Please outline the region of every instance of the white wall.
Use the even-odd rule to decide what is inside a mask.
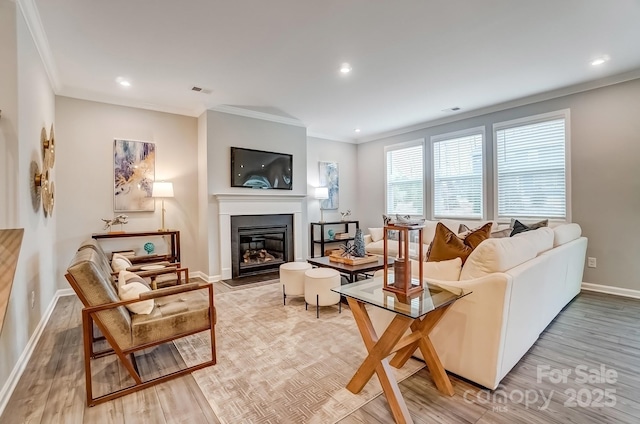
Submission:
[[[56,96],[57,176],[57,215],[58,219],[57,248],[60,253],[57,268],[59,288],[68,287],[67,281],[62,278],[70,261],[81,242],[91,237],[91,233],[104,232],[102,218],[111,218],[115,215],[113,211],[113,144],[115,138],[153,142],[156,149],[155,179],[173,181],[175,198],[165,200],[166,217],[165,224],[168,228],[180,230],[182,262],[192,272],[201,269],[196,243],[199,234],[198,219],[198,130],[196,118]],[[146,231],[161,228],[161,205],[158,199],[154,212],[128,212],[129,223],[124,226],[124,231]],[[126,239],[138,251],[147,239]]]
[[[340,221],[341,217],[340,212],[352,211],[349,220],[360,220],[360,211],[358,197],[358,185],[357,146],[353,144],[334,141],[311,137],[307,137],[307,191],[309,195],[307,207],[309,222],[318,222],[320,218],[320,210],[319,201],[313,198],[315,187],[319,186],[319,162],[337,162],[339,173],[339,206],[337,210],[325,210],[323,214],[325,222]],[[320,253],[319,246],[316,246],[317,253]],[[307,246],[306,250],[309,255],[309,246]]]
[[[640,229],[634,224],[640,210],[640,166],[638,168],[640,123],[638,112],[640,108],[640,79],[501,111],[415,131],[358,145],[358,189],[361,217],[365,227],[378,227],[382,225],[381,218],[384,208],[384,146],[424,137],[429,142],[430,136],[485,125],[487,138],[486,147],[488,181],[492,181],[492,123],[499,122],[569,108],[571,112],[571,147],[572,221],[581,224],[585,236],[589,238],[587,256],[597,257],[597,269],[585,268],[584,282],[640,290],[640,264],[637,260],[637,254],[640,250]],[[490,218],[493,213],[493,204],[488,204]],[[490,193],[493,187],[489,185],[486,189]]]
[[[220,250],[229,248],[228,241],[219,241],[218,204],[213,194],[247,194],[268,196],[273,195],[307,195],[307,155],[306,128],[215,111],[206,111],[208,189],[208,237],[209,277],[217,278],[220,274]],[[293,190],[257,190],[245,188],[231,187],[230,174],[230,150],[231,146],[293,154]],[[303,231],[303,244],[307,244],[307,232]],[[303,216],[303,228],[306,228],[307,217]],[[204,240],[199,246],[204,247]]]
[[[2,171],[8,177],[0,182],[3,187],[4,199],[9,203],[1,207],[4,212],[1,224],[25,228],[23,241],[6,317],[0,335],[0,395],[7,389],[6,383],[19,361],[31,336],[51,303],[59,283],[56,278],[55,265],[56,257],[55,238],[58,207],[54,211],[53,218],[45,218],[41,207],[35,212],[30,197],[29,168],[32,160],[37,161],[42,169],[40,134],[43,127],[49,129],[54,120],[54,96],[45,71],[24,19],[12,1],[0,1],[2,46],[8,55],[0,70],[0,79],[4,94],[7,83],[15,86],[17,91],[8,90],[9,96],[1,98],[3,113],[0,123],[4,139],[2,154],[14,165]],[[51,177],[56,180],[58,163]],[[32,291],[35,305],[31,306]]]

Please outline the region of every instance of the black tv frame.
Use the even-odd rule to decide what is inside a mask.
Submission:
[[[293,156],[292,154],[267,151],[252,149],[237,147],[231,147],[230,175],[231,179],[230,182],[232,187],[239,187],[253,189],[265,189],[288,190],[293,190]],[[271,160],[270,164],[277,159],[282,159],[286,158],[291,169],[291,180],[287,187],[253,187],[244,185],[244,183],[236,183],[235,172],[236,151],[255,152],[253,153],[268,155],[274,155],[274,159]],[[267,173],[274,170],[266,169]]]

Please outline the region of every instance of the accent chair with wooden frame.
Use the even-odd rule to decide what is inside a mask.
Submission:
[[[66,278],[83,304],[82,315],[87,405],[92,406],[134,392],[202,368],[216,364],[216,352],[215,335],[216,311],[214,306],[213,287],[211,283],[192,283],[163,288],[140,294],[138,299],[124,301],[120,301],[113,281],[114,277],[104,263],[98,251],[94,249],[79,249],[67,270]],[[203,331],[209,331],[211,340],[211,360],[165,375],[144,382],[139,372],[135,358],[135,352]],[[91,359],[115,353],[136,384],[93,398]],[[129,312],[125,305],[152,299],[156,303],[150,314],[134,314]],[[111,348],[95,352],[93,330],[94,322]]]

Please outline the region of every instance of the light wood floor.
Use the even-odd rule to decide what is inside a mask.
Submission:
[[[582,293],[554,320],[536,343],[502,382],[504,394],[512,398],[505,403],[491,402],[491,394],[499,401],[501,392],[488,392],[453,375],[452,380],[456,393],[454,397],[441,396],[424,369],[399,385],[415,423],[581,423],[640,423],[640,301],[593,293]],[[0,420],[2,424],[19,423],[214,423],[219,422],[193,378],[189,375],[92,408],[85,407],[85,401],[80,316],[80,303],[75,296],[60,299],[44,332]],[[552,384],[545,378],[541,384],[537,382],[537,366],[548,366],[553,369],[574,369],[580,364],[594,370],[603,366],[617,370],[618,378],[615,384],[577,384],[573,370],[566,384]],[[183,364],[173,345],[149,351],[137,359],[143,375],[154,369],[173,370]],[[384,397],[380,396],[341,421],[342,424],[363,423],[393,423]],[[111,356],[95,362],[95,370],[101,374],[97,383],[104,388],[118,384],[126,374]],[[582,394],[578,401],[596,400],[598,390],[613,389],[616,400],[613,407],[566,407],[571,389]],[[543,400],[527,405],[518,394],[533,396],[533,391],[552,398],[547,408],[542,410]],[[216,283],[216,293],[244,288],[231,289]]]

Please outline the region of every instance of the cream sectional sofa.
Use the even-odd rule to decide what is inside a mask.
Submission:
[[[445,368],[451,372],[490,389],[496,389],[500,382],[534,343],[541,333],[554,318],[580,291],[587,245],[587,239],[581,236],[581,227],[577,224],[565,224],[552,228],[542,228],[506,238],[491,238],[484,241],[473,251],[462,268],[459,281],[445,281],[429,278],[430,282],[467,289],[473,293],[457,301],[433,330],[431,339]],[[393,314],[380,308],[368,307],[369,313],[379,335],[393,318]]]

